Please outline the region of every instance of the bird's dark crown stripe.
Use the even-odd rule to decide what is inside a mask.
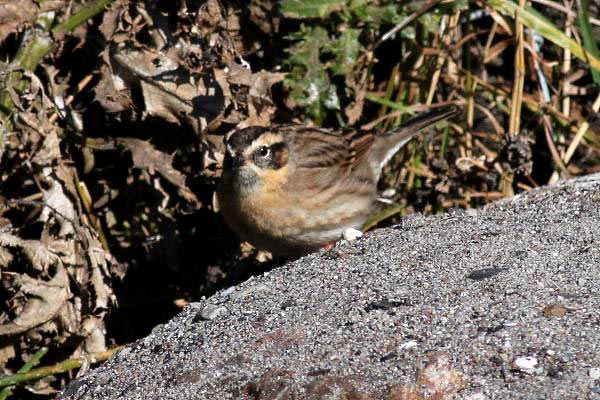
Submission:
[[[231,137],[229,138],[228,143],[231,147],[238,150],[246,148],[251,145],[254,141],[270,129],[268,127],[254,126],[242,129],[233,133]]]

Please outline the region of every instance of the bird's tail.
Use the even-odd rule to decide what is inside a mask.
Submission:
[[[370,155],[372,165],[375,171],[380,171],[387,162],[412,138],[427,128],[438,122],[454,116],[459,112],[459,108],[454,105],[436,108],[420,114],[404,123],[400,126],[382,134],[375,143]]]

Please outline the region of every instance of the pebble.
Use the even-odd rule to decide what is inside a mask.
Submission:
[[[398,350],[406,350],[417,346],[418,345],[417,341],[413,340],[411,340],[401,344],[398,346]]]
[[[342,234],[342,239],[345,240],[349,241],[353,241],[361,237],[363,234],[361,231],[353,228],[350,228],[345,230]]]
[[[507,270],[507,268],[503,268],[489,267],[491,268],[486,268],[474,270],[466,277],[476,281],[481,281],[486,279],[491,278],[500,273]]]
[[[596,380],[600,379],[600,368],[590,368],[588,372],[591,379]]]
[[[538,363],[537,358],[530,356],[526,356],[524,357],[518,357],[514,359],[513,364],[513,368],[525,373],[529,374],[533,374],[535,372],[535,368]]]
[[[555,317],[562,317],[567,313],[567,309],[563,305],[556,303],[546,306],[543,310],[543,315],[548,318]]]
[[[220,316],[225,314],[229,312],[227,308],[223,306],[212,305],[208,305],[202,309],[199,314],[199,318],[203,320],[209,320],[207,321],[213,320]]]
[[[488,400],[489,398],[489,397],[482,393],[475,393],[465,397],[465,400]]]

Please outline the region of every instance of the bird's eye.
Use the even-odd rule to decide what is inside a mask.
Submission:
[[[265,158],[269,156],[270,154],[270,149],[268,146],[264,145],[258,149],[258,151],[259,155],[263,158]]]

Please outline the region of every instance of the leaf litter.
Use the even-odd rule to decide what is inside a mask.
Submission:
[[[198,197],[198,186],[214,186],[223,156],[223,135],[236,125],[270,125],[276,110],[270,87],[284,79],[284,73],[251,70],[241,56],[242,45],[232,38],[239,36],[240,25],[238,13],[214,0],[209,0],[194,9],[184,1],[168,15],[153,2],[133,2],[122,0],[111,3],[97,23],[84,24],[69,33],[54,35],[55,49],[33,72],[22,68],[17,64],[3,64],[1,77],[13,127],[2,139],[0,218],[0,364],[6,370],[15,369],[31,357],[40,346],[52,346],[51,356],[55,361],[101,352],[108,348],[107,314],[118,305],[113,286],[137,263],[129,258],[144,253],[149,260],[157,251],[171,254],[179,245],[177,219],[211,205],[208,197]],[[67,2],[6,1],[0,7],[0,38],[9,53],[26,44],[13,40],[18,34],[26,38],[42,12],[53,11],[61,23],[76,14],[82,4],[67,7]],[[29,389],[52,391],[62,379],[46,378]],[[134,192],[150,194],[147,202],[131,197]],[[172,234],[165,234],[165,225],[171,226]],[[116,130],[106,133],[101,126]],[[147,240],[154,234],[157,242]],[[135,128],[143,125],[147,132]]]
[[[599,163],[598,124],[594,119],[593,80],[586,64],[561,60],[562,49],[525,44],[531,61],[522,99],[526,107],[519,136],[506,136],[512,82],[510,53],[514,51],[512,21],[484,1],[475,2],[487,11],[479,16],[464,2],[444,3],[423,15],[421,3],[288,0],[252,0],[244,8],[233,2],[212,0],[168,2],[105,0],[94,18],[69,30],[54,29],[90,6],[88,2],[9,0],[0,2],[0,49],[6,61],[0,64],[1,104],[0,154],[0,364],[7,373],[15,372],[43,346],[50,346],[47,363],[106,350],[109,345],[134,340],[176,312],[171,305],[184,303],[270,266],[270,256],[239,243],[223,225],[212,203],[224,153],[224,136],[234,128],[293,121],[339,128],[363,125],[380,130],[391,129],[410,113],[453,102],[466,108],[464,118],[412,143],[387,167],[381,186],[391,189],[392,212],[383,213],[388,220],[416,209],[427,212],[482,205],[514,190],[527,190],[544,182],[554,170],[563,176],[593,171]],[[565,147],[578,127],[590,120],[589,128],[572,162],[564,162]],[[53,45],[33,70],[25,67],[33,58],[21,57],[31,43]],[[68,377],[54,376],[28,386],[30,390],[49,393],[60,388]],[[598,6],[590,4],[591,25],[581,26],[597,36]],[[550,83],[552,102],[539,106],[543,86],[540,75]],[[451,371],[448,375],[452,392],[462,383]],[[540,109],[554,119],[539,124]],[[560,11],[548,11],[559,22],[566,18]],[[402,388],[414,396],[419,396],[415,388]],[[415,22],[398,29],[409,18]],[[45,31],[43,21],[53,21]]]

